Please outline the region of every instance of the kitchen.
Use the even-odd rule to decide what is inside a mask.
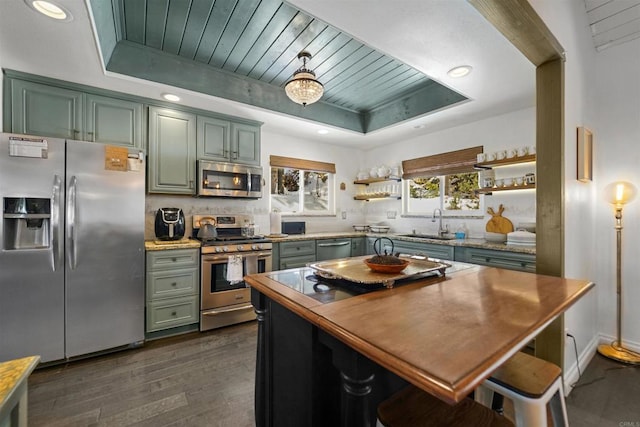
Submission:
[[[637,182],[629,159],[634,152],[625,142],[638,132],[630,120],[620,125],[620,118],[609,116],[615,112],[625,118],[637,110],[637,105],[618,96],[626,80],[613,74],[605,64],[610,61],[626,64],[625,49],[635,52],[634,42],[604,50],[596,55],[586,36],[579,40],[585,45],[571,45],[571,37],[563,24],[553,21],[563,19],[573,23],[568,10],[566,16],[557,16],[545,2],[531,2],[569,52],[580,52],[584,57],[568,56],[567,63],[565,129],[565,190],[566,200],[564,232],[565,239],[564,270],[567,277],[589,277],[599,284],[613,284],[613,221],[611,208],[602,202],[601,191],[607,183],[621,177]],[[524,135],[523,145],[531,145],[535,128],[535,111],[532,107],[417,137],[404,137],[402,143],[365,150],[329,145],[308,135],[302,143],[300,134],[268,129],[272,122],[267,122],[262,131],[262,166],[269,165],[269,154],[336,163],[336,182],[346,182],[347,190],[337,192],[336,207],[347,216],[346,220],[331,218],[306,219],[308,232],[349,230],[351,224],[388,221],[394,230],[407,231],[424,228],[433,232],[433,222],[401,217],[399,202],[388,201],[368,203],[354,201],[352,183],[358,170],[382,164],[393,165],[405,159],[475,145],[484,145],[487,152],[514,146],[513,135]],[[566,315],[567,328],[577,337],[581,361],[588,360],[601,335],[607,339],[613,335],[615,315],[613,287],[598,286],[598,304],[594,295],[584,300]],[[68,76],[69,66],[49,61],[45,46],[41,55],[30,55],[29,63],[11,37],[3,35],[0,63],[3,67],[102,87],[121,92],[132,92],[151,98],[158,98],[158,86],[136,84],[111,76],[99,76],[98,83]],[[145,238],[153,238],[152,218],[159,207],[180,205],[188,215],[208,209],[220,212],[253,212],[260,230],[268,230],[268,198],[250,202],[230,200],[219,206],[211,207],[206,200],[181,197],[147,196]],[[584,185],[574,180],[574,127],[584,124],[596,130],[594,182]],[[78,74],[93,75],[100,69],[93,42],[89,40],[79,52],[79,57],[91,59],[77,61]],[[192,106],[247,117],[236,104],[209,98],[195,97]],[[510,195],[505,195],[490,204],[504,203],[508,212],[517,212],[514,223],[521,217],[529,219],[534,201],[514,202]],[[632,245],[637,234],[637,225],[631,220],[635,208],[633,204],[626,208],[625,245]],[[633,334],[639,318],[633,310],[625,310],[626,340],[637,343],[640,339]],[[565,351],[565,358],[569,373],[575,373],[575,359],[571,351]],[[478,235],[487,219],[483,219],[476,224],[466,221],[472,235]],[[632,285],[634,273],[625,265],[624,282]],[[628,286],[628,301],[634,300],[635,287]],[[352,136],[356,141],[380,136],[374,134],[365,136]],[[387,212],[395,210],[398,214],[395,220],[387,219]],[[582,87],[590,84],[600,89],[595,93]],[[435,144],[433,152],[424,149],[426,144]],[[634,253],[633,248],[625,247],[625,254]],[[77,22],[83,14],[82,8],[75,18]],[[12,24],[3,22],[3,28],[12,28]],[[69,30],[59,26],[60,35]],[[599,314],[597,322],[592,313],[597,310]],[[31,49],[43,49],[34,43]],[[273,122],[283,118],[274,115]],[[360,159],[356,166],[351,159]],[[597,77],[591,76],[595,69]]]

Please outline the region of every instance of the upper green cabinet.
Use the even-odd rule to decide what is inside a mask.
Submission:
[[[84,123],[83,93],[66,89],[26,81],[10,80],[11,106],[10,110],[11,116],[11,128],[6,130],[17,133],[73,139],[82,139]]]
[[[133,148],[144,149],[143,104],[121,99],[91,94],[60,87],[16,79],[11,79],[9,83],[11,98],[10,110],[11,120],[10,132],[90,141],[125,146]]]
[[[86,98],[85,139],[89,141],[121,145],[143,149],[144,145],[143,118],[143,104],[135,102],[92,94],[87,94]]]
[[[197,158],[202,160],[221,161],[229,161],[230,156],[231,136],[231,123],[228,121],[210,117],[202,116],[197,116]]]
[[[195,195],[196,126],[196,116],[189,113],[163,108],[149,107],[148,192],[153,193],[182,194]]]
[[[202,160],[218,161],[256,165],[260,165],[260,127],[256,125],[232,122],[226,120],[204,116],[197,116],[197,159]]]

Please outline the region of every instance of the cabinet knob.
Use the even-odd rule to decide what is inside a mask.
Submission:
[[[176,287],[177,286],[177,282],[173,282],[171,285],[172,287]]]
[[[521,265],[524,269],[527,265],[526,262],[521,262]]]
[[[175,317],[177,314],[177,312],[176,311],[172,311],[171,316]]]
[[[177,262],[177,258],[175,257],[173,257],[172,260],[172,262]]]
[[[486,259],[485,257],[485,261],[488,262],[486,263],[491,262],[491,258],[487,257]]]

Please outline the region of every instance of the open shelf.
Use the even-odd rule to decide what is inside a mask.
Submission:
[[[385,193],[387,194],[377,195],[367,195],[363,194],[354,196],[354,200],[361,200],[367,201],[376,199],[396,199],[398,200],[402,198],[400,197],[402,196]]]
[[[400,182],[402,178],[380,177],[378,178],[370,178],[362,180],[356,180],[355,179],[354,184],[361,185],[368,185],[372,183],[382,182],[387,181],[391,181]]]
[[[491,169],[495,167],[512,165],[516,164],[527,163],[536,161],[536,157],[535,153],[530,155],[522,156],[518,156],[511,158],[507,158],[499,160],[488,161],[476,164],[473,166],[477,169]]]
[[[535,189],[536,187],[535,183],[531,184],[527,184],[499,187],[491,187],[483,188],[475,190],[476,193],[481,194],[490,194],[494,192],[520,190]]]

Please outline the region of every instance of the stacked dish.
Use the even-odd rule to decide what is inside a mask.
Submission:
[[[354,230],[355,231],[359,232],[357,231],[363,232],[368,230],[368,226],[363,224],[356,224],[352,226]]]
[[[485,239],[487,242],[502,243],[506,241],[507,239],[507,234],[492,232],[485,232]]]
[[[369,225],[368,227],[371,232],[376,233],[386,233],[390,230],[390,226],[386,225]]]
[[[536,237],[535,233],[528,232],[523,230],[518,230],[507,234],[507,245],[521,246],[534,247],[536,244]]]

